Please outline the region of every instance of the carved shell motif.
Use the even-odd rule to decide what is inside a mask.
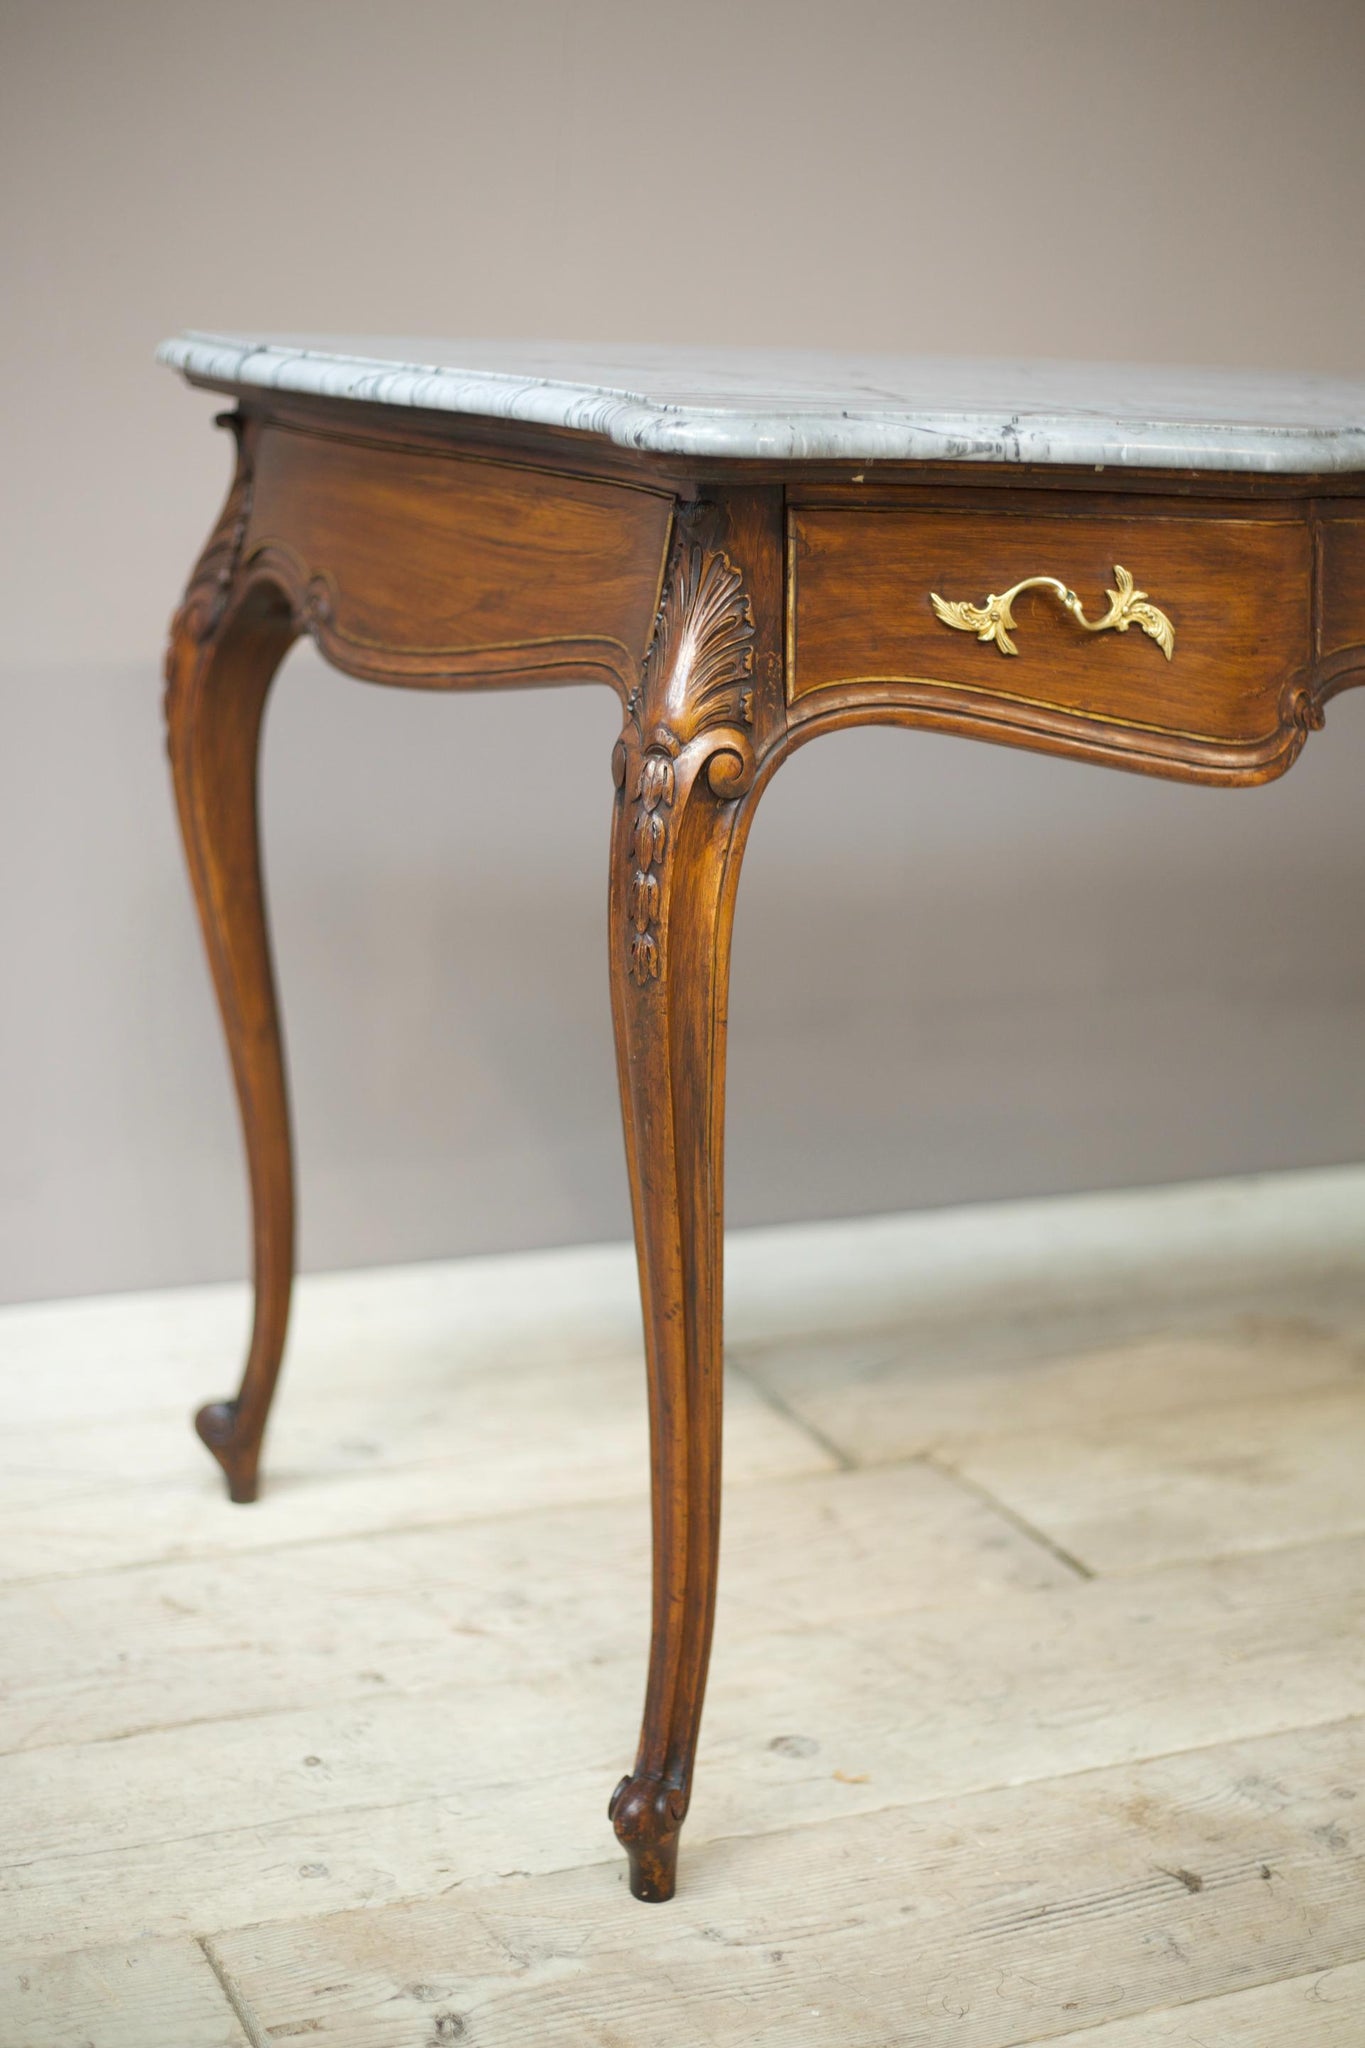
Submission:
[[[679,544],[647,659],[642,694],[648,726],[663,726],[679,745],[712,724],[751,722],[754,619],[741,574],[724,551],[709,551],[695,540],[683,539]],[[651,730],[646,736],[652,745],[657,735]]]

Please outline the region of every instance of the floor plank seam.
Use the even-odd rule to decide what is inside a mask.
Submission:
[[[300,1536],[273,1534],[251,1543],[169,1552],[103,1566],[87,1563],[70,1570],[49,1571],[25,1577],[0,1578],[0,1595],[12,1589],[100,1578],[212,1562],[230,1563],[237,1559],[341,1543],[365,1544],[375,1539],[507,1523],[528,1515],[635,1504],[648,1511],[648,1492],[642,1489],[639,1493],[592,1495],[470,1516],[455,1514],[434,1519],[378,1525],[339,1534],[335,1530]],[[223,1499],[219,1502],[225,1517],[253,1512]],[[775,1483],[770,1477],[733,1481],[735,1485],[758,1485]],[[261,1488],[262,1502],[269,1497],[269,1480]]]
[[[486,1513],[294,1537],[274,1537],[257,1544],[171,1553],[103,1565],[87,1562],[77,1568],[0,1579],[0,1604],[7,1595],[46,1585],[64,1585],[248,1559],[285,1550],[366,1546],[372,1542],[512,1523],[519,1519],[649,1503],[644,1493],[593,1496]],[[1081,1578],[1130,1579],[1186,1569],[1195,1564],[1240,1560],[1361,1541],[1365,1525],[1286,1539],[1282,1542],[1190,1552],[1108,1567],[1101,1573],[1088,1567],[949,1462],[949,1453],[934,1448],[860,1463],[831,1442],[827,1448],[843,1473],[882,1473],[924,1465],[970,1494]],[[726,1480],[727,1490],[804,1485],[832,1475],[816,1470]],[[795,1417],[799,1427],[819,1443],[818,1433]],[[239,1512],[223,1500],[223,1515]]]
[[[1233,1545],[1217,1548],[1206,1547],[1128,1563],[1116,1562],[1085,1572],[1087,1579],[1132,1583],[1169,1572],[1178,1573],[1203,1565],[1231,1565],[1298,1552],[1360,1543],[1365,1537],[1365,1519],[1359,1525],[1314,1536],[1298,1537],[1283,1543],[1266,1543],[1245,1547]],[[1058,1551],[1058,1556],[1064,1560],[1065,1553]]]
[[[815,1446],[832,1459],[839,1470],[849,1471],[861,1469],[856,1458],[818,1427],[789,1406],[786,1401],[744,1367],[735,1363],[726,1355],[726,1369],[745,1384],[771,1411],[797,1430]]]
[[[206,1841],[220,1841],[231,1836],[266,1832],[273,1826],[306,1823],[312,1816],[293,1813],[265,1821],[258,1818],[233,1825],[197,1829],[189,1834],[152,1836],[132,1842],[124,1840],[113,1846],[28,1857],[18,1861],[0,1864],[0,1874],[38,1869],[46,1862],[86,1864],[126,1857],[131,1849],[144,1849],[151,1846],[168,1848]],[[332,1819],[400,1812],[430,1804],[434,1795],[427,1794],[410,1799],[373,1803],[352,1801],[327,1809],[327,1818]]]
[[[294,1705],[272,1705],[213,1714],[202,1714],[160,1723],[154,1722],[105,1734],[80,1735],[67,1740],[28,1743],[12,1748],[0,1747],[0,1759],[51,1755],[68,1750],[105,1749],[151,1737],[179,1735],[182,1731],[214,1726],[233,1727],[305,1711],[308,1703],[302,1700]],[[410,1699],[441,1695],[446,1693],[467,1694],[468,1686],[458,1681],[418,1687],[393,1688],[378,1696],[372,1686],[352,1694],[329,1688],[327,1695],[328,1708],[369,1705],[376,1697]],[[501,1686],[505,1680],[483,1680],[490,1690]]]
[[[636,1504],[648,1514],[649,1496],[644,1487],[639,1492],[590,1494],[472,1515],[453,1514],[427,1520],[389,1523],[340,1532],[333,1530],[304,1535],[270,1534],[257,1542],[175,1551],[103,1565],[87,1561],[71,1569],[45,1571],[20,1577],[0,1577],[0,1598],[12,1590],[215,1562],[230,1563],[236,1559],[346,1543],[365,1544],[377,1539],[509,1523],[521,1518],[553,1512],[569,1513]],[[726,1479],[728,1489],[779,1485],[829,1474],[795,1471],[786,1474],[760,1473],[752,1477]],[[837,1462],[838,1469],[852,1472],[867,1469],[833,1444],[823,1445],[815,1431],[798,1417],[792,1417],[793,1425]],[[252,1511],[220,1500],[224,1517]],[[759,1397],[777,1413],[781,1412],[760,1388]],[[891,1464],[916,1464],[917,1457],[886,1461]],[[269,1498],[269,1480],[262,1486],[261,1501]]]
[[[192,1729],[217,1726],[234,1727],[300,1711],[303,1703],[286,1701],[144,1723],[107,1732],[11,1743],[0,1741],[0,1759],[48,1755],[63,1751],[104,1749],[157,1736],[173,1736]],[[1358,1532],[1339,1536],[1321,1536],[1249,1551],[1235,1551],[1171,1560],[1092,1575],[1084,1582],[1135,1585],[1197,1570],[1213,1573],[1289,1554],[1360,1550],[1365,1540]],[[469,1693],[469,1679],[446,1677],[406,1684],[385,1694],[385,1698],[419,1699]],[[980,1599],[987,1613],[1023,1601],[1047,1601],[1060,1589],[1055,1586],[1030,1586],[991,1591]],[[960,1610],[960,1596],[946,1602],[912,1600],[908,1606],[879,1608],[879,1618],[885,1624],[944,1611],[945,1605]],[[329,1706],[356,1706],[370,1703],[376,1696],[371,1685],[352,1692],[328,1688]],[[769,1484],[784,1492],[828,1483],[834,1474],[807,1473]],[[505,1680],[500,1676],[474,1682],[499,1689]],[[900,1461],[906,1468],[929,1463],[924,1458]],[[791,1630],[774,1629],[775,1637],[785,1637]],[[338,1547],[361,1539],[337,1539]],[[0,1588],[0,1614],[4,1606],[4,1588]]]
[[[246,2036],[251,2048],[275,2048],[266,2031],[257,2022],[238,1986],[215,1952],[211,1938],[200,1936],[197,1942],[224,1995]]]
[[[980,1503],[1014,1528],[1016,1532],[1051,1556],[1082,1581],[1094,1581],[1100,1574],[1024,1517],[984,1486],[958,1469],[940,1452],[930,1448],[918,1460],[973,1497]]]
[[[1052,1771],[1036,1777],[1006,1777],[993,1784],[970,1785],[920,1798],[859,1807],[853,1817],[862,1820],[876,1814],[909,1812],[938,1804],[991,1798],[1004,1791],[1074,1785],[1081,1780],[1240,1747],[1252,1742],[1279,1740],[1298,1734],[1315,1734],[1338,1729],[1345,1731],[1365,1721],[1364,1713],[1334,1716],[1322,1722],[1296,1722],[1285,1726],[1162,1750],[1086,1765],[1075,1771]],[[705,1836],[693,1845],[694,1853],[724,1841],[770,1839],[838,1824],[841,1817],[822,1815],[788,1822],[779,1827]],[[589,1868],[595,1865],[569,1865],[567,1868]]]
[[[700,1837],[693,1845],[694,1854],[725,1842],[770,1840],[836,1825],[844,1818],[863,1820],[882,1814],[915,1812],[924,1807],[992,1798],[1004,1791],[1074,1785],[1085,1779],[1244,1746],[1247,1742],[1283,1740],[1292,1735],[1350,1729],[1365,1722],[1365,1712],[1333,1716],[1321,1722],[1294,1722],[1284,1726],[1085,1765],[1076,1771],[1051,1771],[1037,1776],[1005,1777],[990,1783],[970,1784],[920,1797],[859,1806],[851,1816],[818,1815],[767,1828],[742,1829]],[[619,1877],[618,1857],[608,1847],[601,1858],[550,1866],[541,1870],[494,1873],[486,1881],[466,1877],[443,1889],[476,1891],[517,1880],[536,1882],[574,1872],[608,1868]],[[0,1866],[0,1870],[18,1871],[36,1868],[44,1861],[83,1863],[127,1855],[128,1843],[113,1848],[84,1851],[47,1859],[40,1857]],[[270,1825],[257,1819],[235,1827],[199,1830],[188,1836],[153,1837],[156,1846],[172,1846],[237,1834],[257,1834]],[[351,1803],[331,1811],[346,1815],[398,1812],[427,1803],[421,1798],[374,1805]],[[384,1901],[385,1906],[412,1903],[436,1896],[428,1891],[400,1893]],[[331,1909],[314,1917],[330,1917],[334,1912],[369,1911],[368,1905]],[[249,1925],[288,1924],[274,1918]]]

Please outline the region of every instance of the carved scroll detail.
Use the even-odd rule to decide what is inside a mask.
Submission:
[[[1283,718],[1305,740],[1310,733],[1322,729],[1325,723],[1325,712],[1321,699],[1307,683],[1299,682],[1289,689],[1283,701]]]
[[[617,751],[617,782],[633,772],[630,795],[635,807],[628,852],[631,871],[627,894],[628,962],[632,977],[640,987],[660,976],[662,956],[662,892],[673,832],[681,756],[686,755],[687,782],[703,770],[711,794],[722,801],[742,795],[752,779],[755,761],[746,729],[752,725],[753,615],[741,572],[722,549],[709,547],[696,529],[705,511],[690,507],[679,514],[672,558],[641,681],[627,701],[628,722]]]

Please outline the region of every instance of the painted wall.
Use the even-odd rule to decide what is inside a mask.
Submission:
[[[227,458],[211,404],[150,363],[155,340],[178,325],[609,338],[1184,360],[1365,373],[1365,13],[1356,0],[957,0],[957,4],[428,4],[6,0],[0,11],[0,382],[4,888],[0,892],[0,1299],[230,1276],[245,1265],[244,1197],[230,1089],[175,838],[159,730],[163,623],[222,494]],[[797,756],[766,797],[741,892],[732,1011],[730,1217],[747,1222],[1341,1160],[1365,1156],[1365,695],[1344,698],[1287,782],[1253,794],[1184,790],[932,737],[847,734]],[[325,673],[306,649],[290,660],[269,717],[265,824],[300,1135],[304,1262],[328,1266],[621,1235],[629,1228],[602,963],[612,697],[587,688],[493,699],[397,697]],[[528,819],[520,764],[533,755],[566,764]]]

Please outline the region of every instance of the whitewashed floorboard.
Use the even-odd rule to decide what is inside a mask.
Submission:
[[[98,1430],[62,1429],[51,1467],[0,1504],[0,1583],[95,1571],[191,1556],[256,1551],[348,1534],[441,1524],[586,1500],[643,1497],[649,1481],[643,1366],[624,1359],[471,1375],[436,1400],[428,1387],[421,1411],[424,1461],[387,1463],[357,1448],[356,1430],[370,1428],[382,1442],[387,1403],[410,1407],[412,1393],[379,1376],[365,1399],[349,1401],[339,1424],[325,1399],[312,1422],[294,1390],[268,1443],[262,1498],[247,1510],[226,1503],[220,1475],[192,1434],[187,1415],[159,1419],[147,1433],[158,1449],[149,1478],[136,1475],[137,1429],[127,1428],[127,1471],[116,1481],[107,1474]],[[725,1449],[728,1473],[734,1484],[831,1468],[837,1462],[798,1426],[776,1412],[745,1381],[732,1379],[727,1403]],[[80,1460],[88,1454],[94,1471],[82,1481]]]
[[[1097,1572],[1134,1571],[1177,1560],[1294,1545],[1365,1531],[1365,1383],[1125,1423],[1123,1427],[1059,1427],[966,1443],[944,1454],[943,1460]]]
[[[1365,1845],[1360,1834],[1365,1725],[1358,1723],[1063,1780],[718,1843],[677,1900],[642,1927],[610,1866],[463,1890],[419,1904],[217,1935],[212,1948],[250,2010],[275,2025],[310,2022],[316,2048],[403,2048],[444,2039],[573,2048],[788,2048],[837,2042],[840,2048],[1012,2048],[1138,2012],[1355,1960],[1365,1951]]]
[[[724,1566],[715,1665],[678,1901],[660,1910],[631,1904],[603,1806],[634,1745],[648,1613],[645,1424],[633,1258],[625,1246],[305,1281],[262,1503],[233,1510],[187,1424],[195,1402],[232,1387],[246,1321],[243,1289],[0,1311],[0,1954],[0,2044],[22,2048],[243,2048],[243,2032],[195,1937],[231,1972],[251,2048],[296,2038],[349,2048],[519,2047],[722,2048],[833,2042],[840,2048],[1111,2048],[1357,2048],[1365,1930],[1357,1800],[1365,1725],[1365,1517],[1356,1506],[1365,1388],[1365,1170],[740,1235],[728,1254],[732,1374]]]
[[[184,1724],[374,1696],[377,1688],[406,1693],[470,1682],[527,1684],[562,1669],[566,1643],[589,1645],[600,1659],[644,1657],[649,1593],[648,1504],[637,1500],[539,1511],[427,1530],[398,1531],[0,1588],[0,1657],[9,1672],[0,1693],[0,1752],[109,1739]],[[1073,1573],[971,1494],[931,1467],[916,1464],[729,1488],[725,1512],[725,1576],[721,1644],[781,1628],[835,1626],[840,1620],[969,1601],[989,1593],[1070,1583]]]
[[[84,1941],[106,1943],[290,1915],[332,1909],[436,1893],[506,1868],[546,1871],[594,1861],[611,1850],[604,1800],[632,1751],[645,1644],[643,1584],[634,1603],[635,1652],[605,1657],[594,1638],[562,1649],[560,1668],[509,1680],[494,1649],[492,1678],[479,1680],[485,1638],[453,1641],[455,1671],[444,1689],[406,1694],[378,1685],[370,1699],[338,1702],[325,1695],[294,1711],[202,1722],[118,1741],[20,1753],[0,1760],[0,1798],[10,1845],[0,1865],[0,1947],[35,1953],[81,1926]],[[981,1599],[923,1611],[752,1631],[721,1615],[700,1774],[688,1825],[687,1871],[702,1871],[717,1839],[1079,1771],[1365,1713],[1365,1542]]]
[[[1054,2038],[1050,2048],[1359,2048],[1365,2033],[1365,1962],[1356,1962],[1162,2011],[1156,2011]]]
[[[250,2048],[249,2041],[199,1942],[144,1941],[115,1948],[87,1950],[78,1954],[0,1962],[0,2042],[7,2048]]]
[[[1170,1307],[1157,1310],[1158,1327],[1120,1342],[1117,1324],[1150,1321],[1154,1310],[1140,1294],[1130,1303],[1074,1312],[1062,1299],[1052,1313],[973,1319],[968,1316],[879,1332],[848,1332],[741,1348],[735,1363],[854,1462],[869,1464],[932,1453],[943,1455],[978,1437],[1130,1424],[1195,1408],[1365,1385],[1365,1342],[1352,1326],[1306,1313],[1253,1316],[1223,1299],[1184,1310],[1175,1328],[1159,1328]]]

